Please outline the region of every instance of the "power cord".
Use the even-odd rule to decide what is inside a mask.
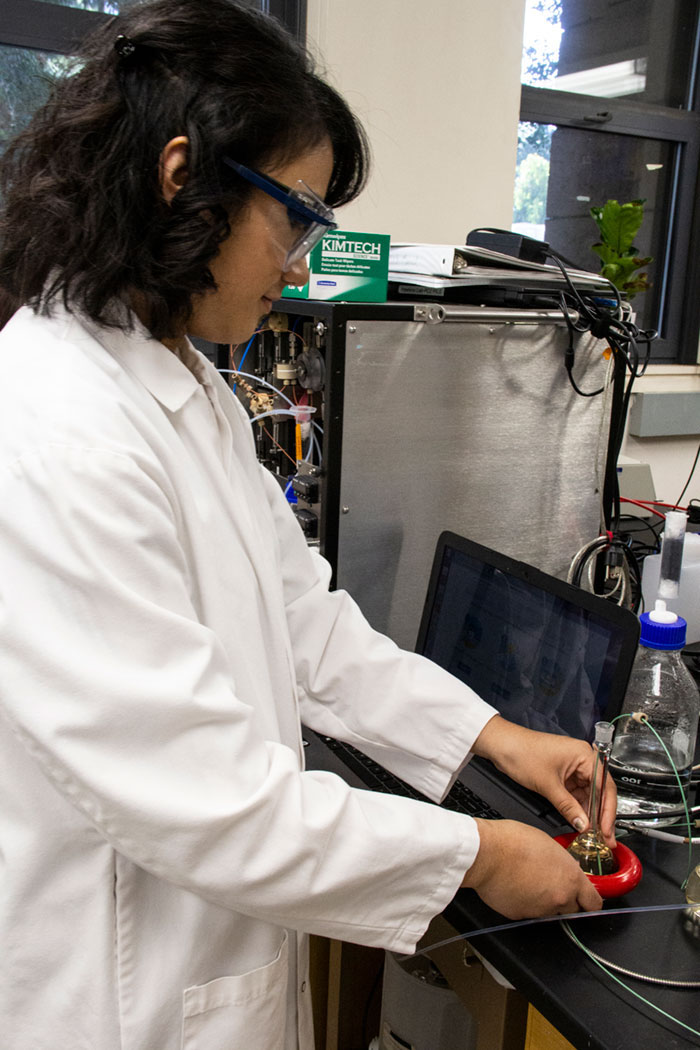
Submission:
[[[574,555],[567,574],[567,582],[597,594],[595,579],[599,554],[604,554],[603,597],[620,605],[635,609],[641,600],[641,572],[638,561],[627,542],[608,533],[595,539],[582,547]]]
[[[608,534],[593,541],[591,549],[578,552],[572,563],[570,581],[581,586],[586,579],[589,589],[623,605],[629,605],[636,613],[641,602],[641,571],[630,542],[619,537],[621,513],[617,468],[634,382],[644,374],[649,363],[652,343],[659,335],[656,331],[639,329],[626,311],[617,288],[605,278],[600,278],[610,290],[609,297],[583,290],[575,285],[572,263],[547,243],[495,228],[481,228],[468,234],[467,244],[496,247],[519,258],[544,263],[549,259],[560,272],[566,288],[547,302],[560,307],[568,329],[568,344],[564,353],[564,364],[569,383],[578,396],[589,398],[601,395],[612,385],[608,440],[601,500],[601,531]],[[587,332],[606,343],[611,359],[611,372],[600,387],[587,391],[575,377],[577,336]],[[598,566],[598,555],[605,552],[604,565]]]

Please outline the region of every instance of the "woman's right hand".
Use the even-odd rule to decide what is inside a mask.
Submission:
[[[476,819],[481,841],[477,857],[465,876],[462,886],[474,889],[485,903],[507,918],[514,920],[558,914],[598,910],[602,907],[602,899],[573,857],[545,833],[526,824],[509,820],[488,820]]]

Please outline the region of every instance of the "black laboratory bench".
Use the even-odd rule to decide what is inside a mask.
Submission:
[[[700,1047],[700,1039],[629,993],[606,974],[570,939],[557,920],[474,937],[471,946],[555,1028],[563,1040],[543,1043],[530,1040],[518,1044],[531,1050],[537,1046],[565,1046],[565,1039],[580,1050],[686,1050]],[[570,921],[570,928],[584,945],[604,959],[632,971],[655,977],[700,982],[700,939],[687,932],[683,911],[606,915],[606,910],[684,903],[680,888],[688,869],[688,847],[647,837],[635,832],[620,839],[636,853],[643,866],[642,882],[628,895],[606,902],[602,914]],[[700,988],[682,989],[648,983],[619,973],[618,978],[654,1005],[692,1028],[700,1029]],[[447,924],[460,934],[502,924],[504,919],[481,902],[473,891],[461,890],[443,914]],[[363,786],[356,776],[324,750],[316,752],[312,734],[306,732],[308,766],[331,769],[356,786]],[[509,1048],[518,1045],[511,1037],[498,1045]],[[700,858],[697,846],[694,851],[695,864]]]
[[[700,1039],[641,1002],[599,969],[568,937],[558,922],[548,922],[474,938],[473,945],[574,1046],[591,1050],[657,1050],[683,1050],[700,1047]],[[688,847],[649,838],[634,833],[623,840],[642,861],[643,877],[637,888],[623,898],[607,901],[602,914],[569,922],[570,928],[588,949],[615,964],[644,975],[700,982],[700,939],[686,932],[683,911],[606,916],[605,909],[684,903],[680,887],[688,868]],[[620,979],[654,1005],[693,1028],[700,1029],[700,989],[679,989],[656,985],[618,974]],[[459,933],[502,924],[502,917],[485,906],[472,891],[460,891],[444,916]]]

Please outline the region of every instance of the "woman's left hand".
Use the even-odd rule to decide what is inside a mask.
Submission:
[[[579,832],[589,827],[588,809],[591,786],[596,765],[596,752],[587,742],[573,738],[530,730],[514,724],[496,715],[486,725],[475,742],[472,752],[489,759],[503,772],[526,787],[539,793],[549,800],[569,823]],[[616,810],[616,792],[613,780],[609,775],[606,779],[601,815],[600,829],[607,844],[613,848],[615,844],[614,826]],[[596,790],[600,791],[602,780],[602,764],[598,762]]]

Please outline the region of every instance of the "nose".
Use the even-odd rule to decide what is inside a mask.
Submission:
[[[309,279],[309,270],[307,257],[303,257],[294,262],[286,268],[283,275],[286,283],[295,286],[302,286],[306,284]]]

